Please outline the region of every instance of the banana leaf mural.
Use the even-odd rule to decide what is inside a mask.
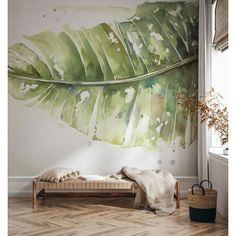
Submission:
[[[185,147],[193,142],[197,136],[197,113],[190,114],[189,110],[178,106],[176,98],[176,93],[183,93],[189,96],[196,93],[198,80],[198,2],[147,2],[137,6],[136,13],[125,21],[110,23],[102,23],[92,28],[74,29],[65,24],[63,32],[57,33],[50,31],[41,32],[37,34],[24,36],[21,41],[9,47],[9,92],[16,100],[21,100],[28,106],[37,107],[46,111],[52,116],[65,122],[72,127],[94,139],[126,147],[141,146],[152,149],[159,149],[161,142],[169,145],[179,138],[181,146]]]

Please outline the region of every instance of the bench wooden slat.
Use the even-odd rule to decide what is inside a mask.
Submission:
[[[83,180],[69,180],[62,182],[53,183],[49,182],[38,181],[35,179],[32,183],[32,206],[35,210],[36,207],[36,203],[37,197],[43,196],[45,192],[45,189],[50,190],[104,190],[132,190],[133,194],[139,190],[139,187],[137,183],[129,180],[99,180],[95,181]],[[176,200],[176,208],[179,208],[180,206],[179,186],[179,182],[177,180],[175,187],[175,192],[174,197]],[[38,191],[42,194],[37,195],[37,191]]]

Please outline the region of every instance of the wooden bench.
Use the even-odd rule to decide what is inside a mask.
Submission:
[[[100,180],[82,180],[78,179],[74,180],[69,180],[61,182],[52,183],[50,182],[38,181],[35,178],[32,183],[32,205],[33,209],[36,209],[37,201],[38,198],[41,197],[45,198],[46,194],[46,190],[64,190],[68,191],[75,190],[80,190],[87,191],[85,190],[102,191],[117,192],[122,192],[132,191],[135,196],[134,203],[135,207],[140,207],[144,200],[139,197],[141,196],[145,196],[145,194],[141,194],[142,192],[137,183],[133,181],[124,179]],[[179,187],[179,181],[176,182],[174,198],[176,199],[176,208],[180,208]],[[63,194],[68,194],[68,192],[63,192]],[[55,192],[52,193],[55,194]]]

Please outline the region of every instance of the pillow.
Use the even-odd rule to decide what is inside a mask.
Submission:
[[[61,182],[72,178],[76,178],[79,177],[80,172],[79,171],[74,169],[66,168],[58,167],[60,168],[55,168],[47,171],[38,177],[39,182],[40,181],[53,182]]]

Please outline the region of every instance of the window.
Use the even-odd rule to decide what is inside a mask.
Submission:
[[[228,101],[228,65],[229,49],[223,50],[225,51],[220,51],[215,49],[214,45],[212,45],[211,54],[211,87],[213,87],[214,88],[216,92],[220,93],[223,98],[223,102],[227,107]],[[222,146],[217,133],[212,129],[210,130],[211,134],[210,147],[213,148],[219,148],[222,150],[223,147],[227,147],[227,144],[222,147]],[[214,29],[215,31],[215,5],[217,4],[214,4],[212,13],[213,13],[212,18],[212,30],[213,28],[212,37],[212,42],[215,34]]]
[[[212,69],[211,74],[212,76],[211,81],[211,85],[215,90],[216,92],[220,93],[223,98],[223,102],[226,106],[228,102],[228,59],[229,51],[228,49],[222,52],[218,51],[213,48],[212,51]],[[212,129],[211,132],[211,147],[216,148],[221,147],[221,145],[220,141],[216,132]]]

